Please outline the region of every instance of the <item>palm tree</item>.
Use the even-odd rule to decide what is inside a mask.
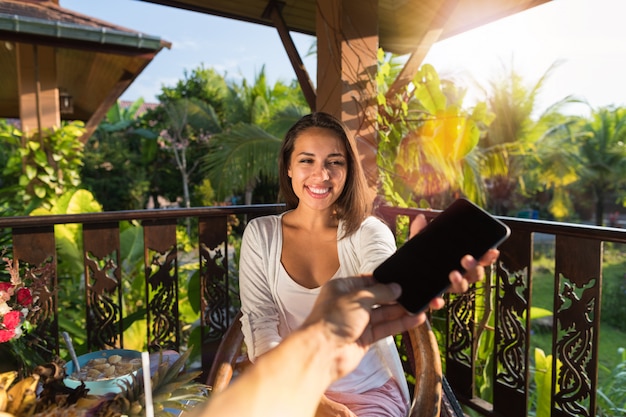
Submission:
[[[221,131],[221,127],[212,107],[199,100],[193,99],[177,99],[162,104],[166,117],[165,121],[167,128],[162,131],[160,136],[166,148],[171,151],[181,176],[183,192],[183,199],[185,207],[190,207],[190,194],[189,190],[190,176],[199,167],[200,157],[190,162],[188,156],[194,144],[208,143],[209,137],[217,132]]]
[[[605,107],[593,111],[591,118],[582,128],[580,132],[580,145],[578,156],[581,169],[579,173],[579,183],[581,187],[590,191],[593,197],[595,205],[595,225],[603,225],[606,199],[614,193],[623,201],[626,188],[626,108]]]
[[[278,182],[278,156],[283,136],[291,125],[295,123],[304,113],[298,107],[291,107],[277,114],[275,119],[264,128],[253,124],[241,123],[236,125],[229,130],[215,136],[211,140],[208,151],[203,159],[203,169],[208,175],[210,180],[213,185],[218,199],[223,199],[239,190],[244,190],[244,204],[252,204],[252,194],[262,176],[272,182]]]
[[[217,199],[222,200],[240,191],[244,191],[245,204],[251,204],[253,192],[262,178],[272,182],[277,182],[277,171],[278,155],[282,138],[289,128],[303,115],[309,111],[301,92],[296,84],[287,85],[279,81],[269,87],[263,68],[251,86],[245,79],[241,85],[233,84],[229,85],[228,105],[224,107],[229,109],[227,122],[230,127],[226,128],[219,134],[212,137],[205,155],[202,159],[201,171],[207,174],[215,190]]]
[[[488,206],[492,212],[503,215],[515,205],[514,197],[532,194],[535,190],[528,189],[524,177],[537,154],[537,144],[547,130],[554,126],[564,122],[557,112],[565,104],[580,101],[570,96],[552,105],[534,120],[532,115],[536,112],[537,98],[546,80],[559,63],[557,61],[547,69],[534,85],[527,86],[522,78],[512,67],[504,68],[502,74],[489,82],[489,90],[486,94],[488,105],[495,118],[488,128],[487,133],[478,143],[483,157],[482,174],[487,184]]]

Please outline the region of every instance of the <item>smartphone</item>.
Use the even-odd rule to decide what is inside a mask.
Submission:
[[[416,235],[405,243],[391,256],[373,271],[374,279],[382,283],[397,282],[402,286],[402,293],[398,301],[408,312],[415,314],[425,310],[432,299],[443,294],[450,286],[449,273],[454,270],[465,272],[460,263],[461,258],[468,253],[478,260],[491,248],[495,248],[510,236],[510,230],[507,225],[467,199],[462,198],[456,200],[438,215]]]

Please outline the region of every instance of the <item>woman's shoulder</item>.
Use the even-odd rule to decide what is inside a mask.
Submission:
[[[390,227],[381,219],[375,216],[368,216],[362,221],[360,228],[361,231],[370,232],[387,232],[391,233]]]
[[[367,216],[362,222],[357,231],[348,237],[350,241],[368,242],[371,239],[382,239],[386,240],[389,239],[395,241],[391,230],[380,218],[373,216]]]
[[[251,227],[249,226],[258,227],[263,227],[272,226],[280,223],[282,216],[286,213],[276,214],[268,215],[257,217],[249,221],[246,227]]]

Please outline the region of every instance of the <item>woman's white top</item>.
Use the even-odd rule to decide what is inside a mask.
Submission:
[[[247,225],[242,239],[239,274],[242,317],[242,328],[249,356],[252,361],[280,343],[283,338],[300,326],[311,310],[320,288],[308,289],[295,282],[287,273],[280,261],[283,241],[281,219],[284,214],[255,218]],[[339,223],[337,243],[340,267],[333,278],[354,276],[371,272],[396,250],[395,239],[389,228],[376,217],[367,217],[356,232],[345,238],[339,238],[344,224]],[[360,393],[381,386],[393,375],[402,388],[405,401],[409,401],[408,389],[394,339],[389,337],[374,344],[354,371],[332,384],[328,391]]]

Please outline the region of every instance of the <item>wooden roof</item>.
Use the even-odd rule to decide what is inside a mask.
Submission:
[[[2,86],[0,90],[0,118],[19,118],[19,105],[17,71],[17,61],[15,43],[20,43],[51,46],[56,49],[56,67],[58,86],[73,97],[74,113],[61,116],[65,120],[81,120],[96,126],[109,108],[163,47],[171,47],[170,43],[159,38],[116,25],[60,7],[57,0],[1,0],[0,5],[0,74]]]
[[[398,54],[412,53],[416,48],[421,47],[429,32],[436,30],[441,31],[440,40],[463,32],[544,3],[550,0],[379,0],[379,44],[386,51]],[[316,14],[316,0],[142,0],[148,2],[196,11],[218,16],[272,26],[272,20],[265,12],[270,4],[276,4],[289,30],[315,36]]]

